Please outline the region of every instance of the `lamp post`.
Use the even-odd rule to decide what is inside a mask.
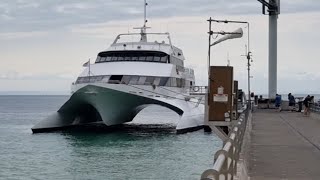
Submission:
[[[249,108],[251,108],[251,98],[250,81],[250,66],[251,66],[250,62],[251,58],[250,43],[250,23],[245,21],[241,21],[219,20],[215,20],[210,18],[210,21],[218,23],[230,23],[243,24],[247,24],[248,30],[248,36],[247,43],[248,51],[245,56],[246,56],[247,60],[248,82],[248,96]],[[209,54],[210,52],[210,47],[209,49]],[[210,64],[210,60],[209,58],[209,62]]]
[[[208,96],[210,92],[210,82],[211,84],[210,73],[211,55],[211,47],[226,40],[238,38],[240,38],[243,36],[243,32],[241,28],[233,32],[223,32],[225,31],[217,32],[213,32],[212,29],[212,22],[217,22],[217,20],[215,20],[210,17],[210,19],[206,21],[210,22],[209,23],[209,33],[208,31],[209,36],[209,40],[208,55],[208,60],[207,64],[208,68],[208,91],[206,95],[206,102],[205,115],[207,116],[206,118],[207,122],[209,120],[208,111],[208,104],[209,106]],[[214,34],[220,35],[224,35],[223,37],[212,43],[211,44],[211,39]]]

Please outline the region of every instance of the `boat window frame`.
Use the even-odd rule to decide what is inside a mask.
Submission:
[[[153,84],[154,85],[159,86],[161,79],[161,77],[155,77]]]
[[[141,77],[135,75],[133,76],[131,76],[129,83],[129,84],[134,85],[135,85],[139,82],[139,78]],[[136,79],[136,80],[135,81],[135,79]],[[136,83],[133,83],[134,82]]]
[[[101,52],[98,54],[99,60],[97,57],[96,63],[110,62],[121,61],[134,62],[132,61],[144,62],[148,62],[165,63],[169,63],[170,56],[167,54],[163,52],[159,51],[104,51],[106,52]]]
[[[101,75],[99,76],[90,76],[78,77],[76,81],[76,84],[92,83],[96,83],[96,82],[100,83],[117,84],[121,84],[140,85],[150,85],[161,86],[172,87],[185,88],[194,85],[194,81],[192,81],[182,78],[169,77],[149,76],[128,75]],[[113,77],[112,79],[110,78]]]
[[[122,78],[122,82],[125,84],[129,84],[131,79],[131,76],[127,75],[124,75]]]

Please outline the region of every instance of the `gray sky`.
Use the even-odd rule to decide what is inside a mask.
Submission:
[[[118,33],[133,32],[132,27],[141,26],[143,14],[143,0],[89,0],[85,1],[67,0],[0,0],[0,52],[1,56],[0,77],[0,91],[61,91],[68,92],[71,83],[83,69],[81,65],[90,58],[94,59],[98,52],[107,48]],[[186,64],[195,69],[197,82],[200,86],[206,84],[207,34],[208,25],[206,21],[210,16],[218,19],[241,20],[250,22],[251,49],[253,53],[252,74],[252,90],[258,93],[267,93],[268,51],[268,16],[261,15],[261,5],[255,0],[236,0],[232,1],[220,0],[149,0],[148,15],[149,24],[152,32],[170,32],[175,45],[183,49],[186,56]],[[320,87],[319,54],[318,56],[320,37],[318,31],[320,27],[320,0],[281,0],[281,14],[279,18],[278,41],[278,89],[280,93],[292,92],[297,93],[320,93]],[[212,57],[214,65],[227,65],[227,53],[235,70],[235,79],[240,80],[240,87],[246,90],[246,60],[241,55],[245,53],[246,35],[241,39],[223,43],[212,49],[213,53]],[[239,27],[237,25],[214,25],[215,30],[231,31]],[[248,30],[243,25],[244,31]]]

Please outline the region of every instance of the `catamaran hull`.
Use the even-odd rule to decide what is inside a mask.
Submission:
[[[188,100],[184,100],[181,98],[153,97],[123,91],[119,90],[123,85],[117,85],[118,89],[111,87],[103,87],[95,85],[87,85],[77,90],[70,98],[57,112],[35,125],[31,130],[35,133],[52,131],[54,130],[65,129],[77,125],[86,124],[96,122],[103,122],[105,125],[110,126],[117,125],[132,121],[135,116],[143,109],[149,105],[158,105],[166,107],[172,110],[181,116],[176,128],[178,133],[182,133],[200,129],[204,124],[204,109],[203,104]],[[149,123],[153,123],[151,119]]]

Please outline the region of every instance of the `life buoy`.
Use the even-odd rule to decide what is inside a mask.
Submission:
[[[199,87],[198,86],[194,86],[193,89],[194,92],[198,92],[199,91]]]

